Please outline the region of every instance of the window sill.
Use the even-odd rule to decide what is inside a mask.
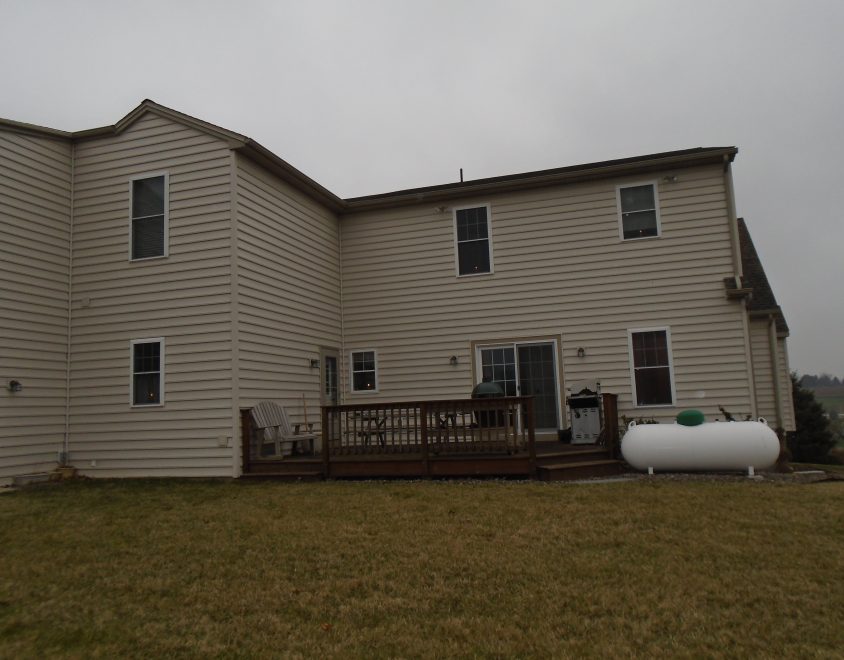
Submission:
[[[150,404],[130,404],[130,409],[158,408],[165,407],[163,401],[162,403]]]
[[[653,240],[661,238],[661,234],[658,234],[654,236],[647,236],[632,238],[622,238],[619,242],[625,243],[642,241]]]
[[[134,259],[130,258],[129,261],[130,263],[145,262],[149,261],[165,259],[169,257],[168,253],[163,255],[155,256],[142,258],[138,258]]]
[[[676,403],[671,403],[669,404],[643,404],[645,405],[634,404],[634,409],[643,409],[656,408],[665,409],[672,408],[676,407]]]
[[[478,273],[457,274],[455,279],[470,278],[477,277],[490,276],[494,274],[493,270],[488,272]]]

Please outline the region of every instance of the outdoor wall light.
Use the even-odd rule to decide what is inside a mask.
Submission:
[[[678,181],[678,177],[675,175],[669,175],[671,176],[667,176],[663,177],[663,181],[666,183],[675,183]]]
[[[320,364],[320,360],[318,359],[310,359],[310,368],[313,369],[319,368]]]
[[[458,358],[456,355],[452,355],[449,360],[450,365],[455,367],[458,363]]]
[[[10,380],[8,386],[9,391],[14,392],[20,392],[22,389],[22,385],[19,381],[15,380]]]
[[[580,358],[584,358],[586,354],[586,353],[584,348],[580,347],[577,351],[577,357]]]

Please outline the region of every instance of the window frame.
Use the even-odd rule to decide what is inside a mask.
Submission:
[[[129,180],[129,204],[128,251],[128,257],[130,262],[141,262],[159,259],[163,259],[169,257],[169,171],[160,171],[133,175]],[[163,240],[163,254],[147,257],[133,258],[133,224],[135,219],[133,215],[133,210],[134,182],[140,180],[155,178],[164,177]]]
[[[630,371],[632,402],[633,407],[637,409],[654,408],[671,408],[677,406],[676,384],[674,368],[670,326],[656,326],[650,327],[631,328],[627,330],[628,340],[628,348]],[[638,396],[636,386],[636,372],[635,359],[632,340],[633,334],[648,332],[658,332],[660,331],[664,332],[666,339],[666,348],[668,359],[668,365],[670,382],[671,402],[663,404],[648,404],[640,405],[638,402]]]
[[[378,354],[377,349],[371,348],[363,348],[359,349],[354,349],[349,351],[349,391],[353,394],[374,394],[379,392],[380,383],[378,369]],[[373,370],[375,387],[372,389],[356,389],[354,385],[354,377],[355,373],[354,366],[354,355],[358,353],[369,353],[373,353],[373,360],[374,366]]]
[[[452,207],[453,225],[453,244],[456,276],[460,278],[469,277],[476,277],[494,274],[493,243],[491,203],[476,203]],[[487,235],[487,242],[489,262],[489,270],[485,272],[460,274],[460,268],[459,242],[458,237],[457,217],[458,211],[480,208],[486,208]]]
[[[165,337],[154,337],[156,338],[134,339],[130,340],[129,353],[129,376],[130,374],[129,400],[130,408],[150,408],[163,407],[165,403]],[[140,344],[150,344],[153,343],[159,343],[159,402],[155,403],[138,404],[134,403],[134,381],[136,373],[134,369],[134,353],[135,345]]]
[[[656,239],[662,237],[661,224],[660,204],[658,192],[658,180],[654,179],[655,180],[639,181],[616,185],[617,215],[618,219],[619,237],[622,242],[637,241]],[[656,235],[628,238],[624,237],[623,211],[621,199],[621,190],[626,188],[641,187],[639,186],[651,185],[653,189],[654,199],[654,207],[656,226]]]

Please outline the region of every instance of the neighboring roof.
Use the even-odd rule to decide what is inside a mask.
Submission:
[[[473,194],[488,194],[630,174],[639,174],[667,168],[690,167],[697,165],[732,162],[739,150],[735,147],[723,147],[695,148],[530,172],[438,185],[346,199],[342,199],[249,137],[212,124],[146,99],[114,125],[73,132],[63,131],[0,118],[0,127],[17,132],[74,141],[120,134],[146,113],[150,112],[188,125],[226,141],[231,148],[242,153],[303,192],[338,213],[359,211],[443,200]]]
[[[782,311],[776,300],[751,237],[746,223],[743,218],[738,218],[738,230],[743,273],[741,285],[741,289],[748,290],[751,294],[748,298],[748,310],[752,316],[761,316],[774,315],[778,334],[789,335],[789,329]],[[725,285],[729,291],[737,289],[734,277],[725,278]]]

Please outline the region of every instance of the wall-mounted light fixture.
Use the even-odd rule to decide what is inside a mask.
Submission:
[[[675,175],[671,175],[663,177],[663,181],[666,183],[675,183],[678,181],[678,177]]]
[[[453,366],[457,366],[458,362],[458,358],[456,355],[452,355],[449,360],[450,365]]]
[[[22,389],[22,385],[19,381],[15,380],[10,380],[8,386],[9,391],[14,392],[20,392]]]
[[[318,359],[310,359],[310,368],[313,369],[319,368],[320,364],[320,360]]]
[[[583,347],[579,347],[577,351],[577,357],[580,358],[584,358],[586,354],[585,350]]]

